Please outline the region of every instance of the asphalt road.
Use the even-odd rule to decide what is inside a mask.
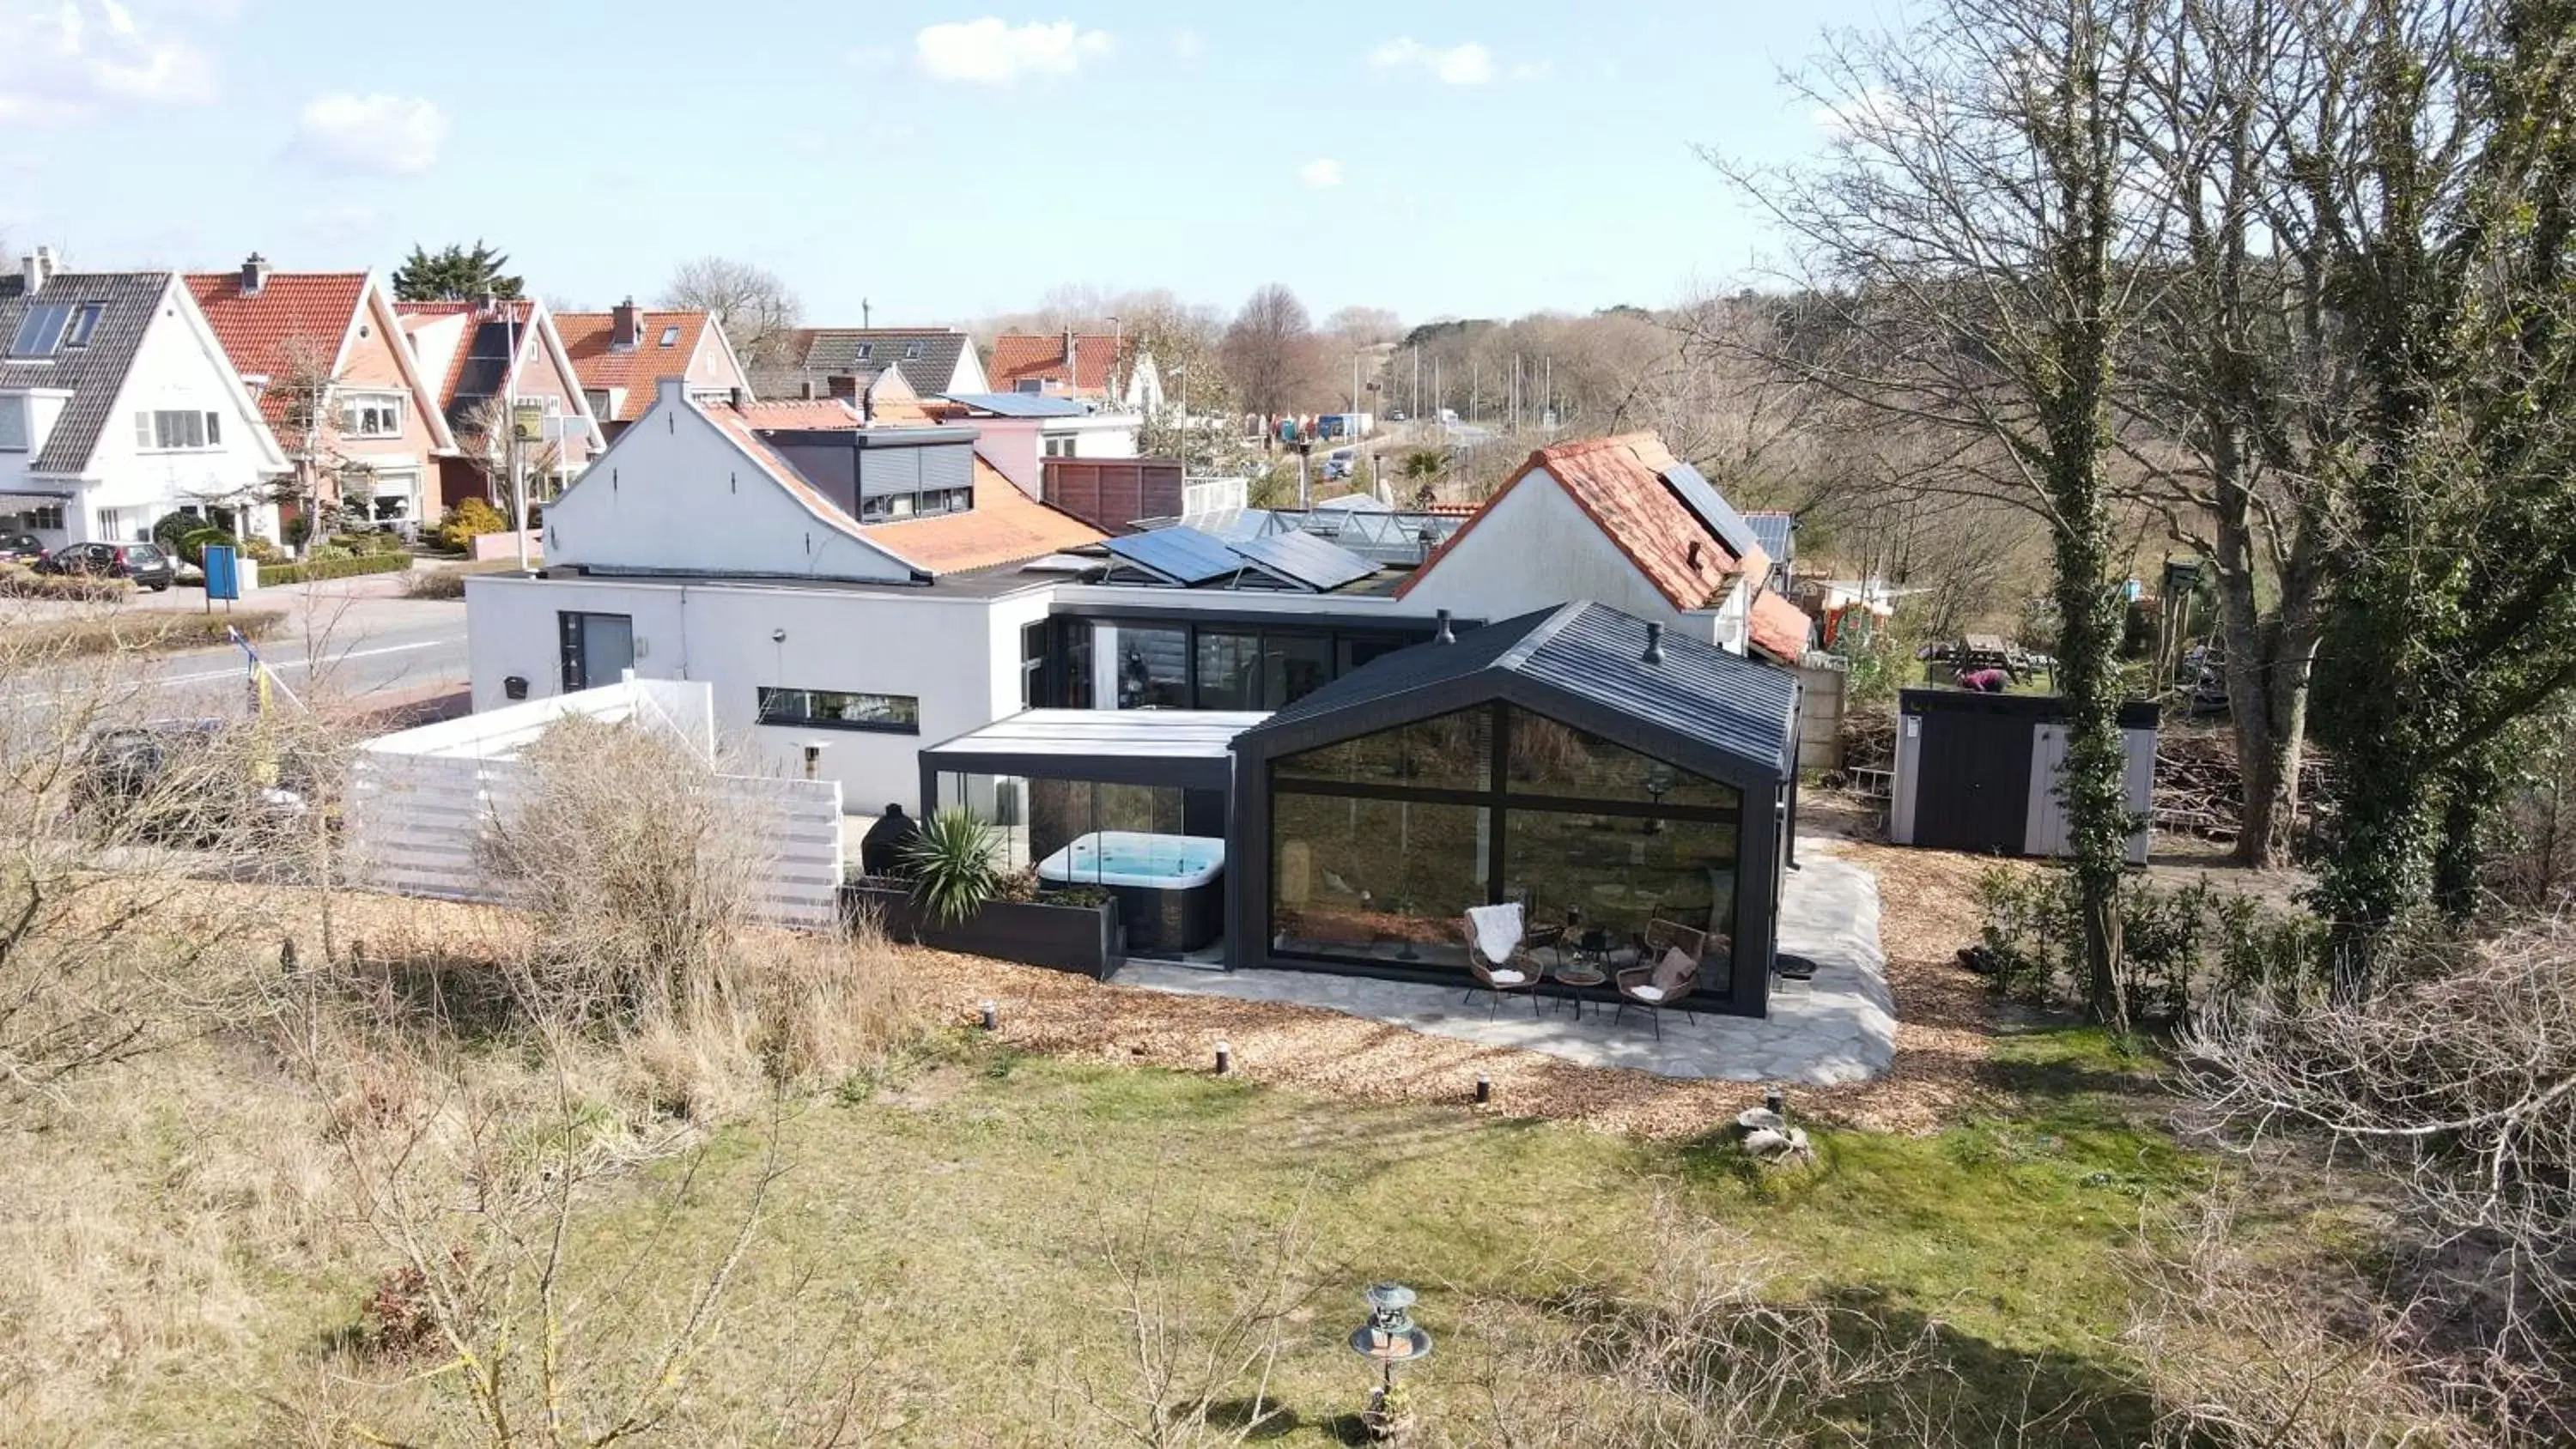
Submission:
[[[327,691],[343,698],[428,693],[442,687],[463,687],[467,678],[467,646],[463,609],[455,606],[450,617],[333,630],[325,637],[306,639],[293,628],[294,620],[254,648],[278,680],[293,692]],[[232,647],[177,654],[155,661],[145,673],[150,687],[180,696],[245,686],[248,664],[240,648]]]

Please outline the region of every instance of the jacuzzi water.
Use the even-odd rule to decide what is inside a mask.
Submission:
[[[1103,831],[1080,836],[1038,864],[1038,875],[1049,882],[1173,890],[1182,890],[1211,883],[1222,872],[1226,843],[1220,838],[1123,831]]]

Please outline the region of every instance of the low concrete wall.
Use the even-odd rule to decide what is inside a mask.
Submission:
[[[1799,766],[1800,770],[1835,771],[1843,767],[1841,728],[1847,694],[1847,674],[1842,668],[1829,665],[1803,664],[1796,669],[1802,688],[1799,723],[1800,733]]]
[[[503,531],[473,536],[469,542],[471,560],[478,562],[515,560],[518,555],[519,532]],[[542,557],[543,534],[541,529],[525,530],[528,552],[532,562]]]

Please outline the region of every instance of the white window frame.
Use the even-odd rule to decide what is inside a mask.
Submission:
[[[407,423],[407,401],[401,393],[389,391],[353,391],[339,394],[335,400],[336,420],[343,438],[366,440],[400,439]]]
[[[32,426],[32,411],[24,395],[0,395],[0,452],[26,452],[31,450]],[[14,422],[14,434],[10,427],[9,422]]]
[[[218,450],[224,446],[221,434],[220,413],[208,410],[190,409],[143,409],[135,413],[137,449],[144,452],[181,452]]]

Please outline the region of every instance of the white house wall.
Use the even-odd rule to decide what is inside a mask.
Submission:
[[[532,699],[562,692],[557,611],[623,614],[632,618],[638,678],[700,680],[713,689],[716,727],[728,740],[744,740],[766,773],[801,776],[803,745],[819,743],[818,777],[840,782],[848,809],[874,814],[891,802],[918,809],[918,750],[1019,710],[1019,626],[1046,616],[1048,593],[1041,588],[999,599],[933,591],[839,590],[724,583],[545,579],[494,575],[468,580],[469,679],[477,712],[507,705],[505,679],[524,677]],[[913,696],[921,702],[918,735],[758,724],[758,690],[764,686]]]
[[[1577,600],[1600,602],[1646,620],[1677,624],[1681,615],[1551,477],[1532,473],[1492,504],[1401,600],[1415,612],[1447,607],[1454,615],[1499,620]],[[1712,638],[1715,625],[1694,634]]]
[[[94,450],[79,503],[67,509],[69,541],[125,541],[146,537],[154,520],[181,505],[215,502],[242,510],[256,531],[274,538],[274,506],[249,502],[284,466],[231,364],[184,298],[184,289],[174,285],[164,297],[130,367]],[[221,416],[221,447],[167,452],[137,446],[135,414],[158,410],[212,412]],[[111,540],[100,516],[105,509],[118,511],[118,527]]]
[[[912,575],[909,566],[832,524],[804,503],[744,452],[725,431],[689,405],[664,403],[637,421],[544,515],[547,559],[610,570],[722,573],[870,581],[904,581]]]

